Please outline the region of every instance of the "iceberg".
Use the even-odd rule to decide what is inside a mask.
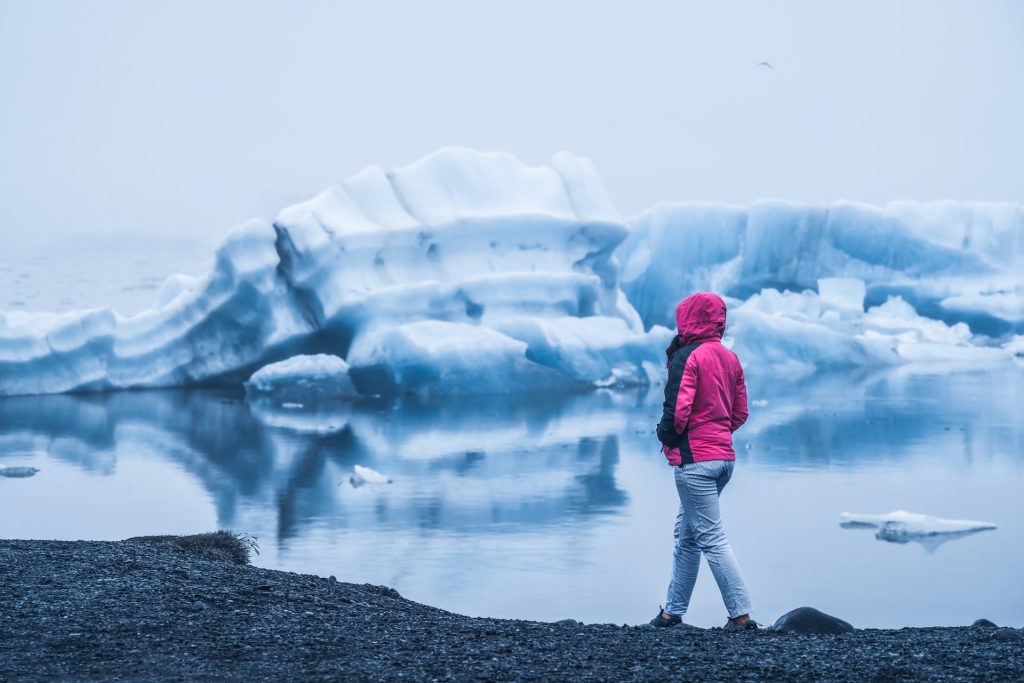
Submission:
[[[954,367],[1020,362],[1024,320],[1024,209],[1015,203],[897,202],[878,207],[848,202],[810,205],[764,200],[745,206],[699,203],[658,205],[627,223],[615,211],[590,161],[560,152],[545,165],[529,167],[510,155],[447,147],[405,167],[388,170],[373,166],[303,202],[284,208],[273,222],[253,219],[227,234],[206,276],[172,275],[159,290],[153,308],[127,317],[105,307],[60,314],[0,312],[0,396],[201,385],[246,385],[249,396],[286,423],[282,407],[360,396],[429,396],[582,391],[656,383],[663,372],[663,350],[673,336],[675,304],[692,291],[711,290],[726,296],[731,310],[727,339],[751,371],[810,372],[817,369],[915,364]]]
[[[906,535],[919,535],[928,536],[942,534],[997,529],[996,525],[986,522],[967,520],[951,520],[901,510],[883,514],[864,514],[844,512],[839,515],[848,527],[861,527],[897,530]]]
[[[510,155],[445,148],[413,164],[389,171],[373,166],[307,201],[283,210],[273,223],[254,219],[231,232],[217,251],[213,271],[201,279],[173,275],[160,290],[156,307],[128,318],[106,308],[63,314],[0,313],[0,396],[204,384],[239,384],[263,366],[298,355],[331,354],[346,362],[353,386],[363,394],[437,392],[441,393],[568,390],[645,382],[671,332],[664,329],[647,330],[619,287],[615,248],[628,234],[589,161],[560,152],[544,167],[527,167]],[[258,372],[252,389],[263,385]],[[572,348],[555,348],[568,339]]]
[[[877,305],[898,294],[920,313],[947,323],[966,322],[978,333],[999,337],[1024,328],[1024,208],[1013,203],[895,202],[879,207],[849,202],[807,205],[778,201],[759,201],[747,206],[712,204],[661,204],[633,219],[631,233],[616,251],[622,265],[622,288],[647,325],[671,323],[674,306],[683,293],[706,289],[743,300],[764,289],[801,291],[814,288],[820,279],[845,278],[863,281],[866,305]]]
[[[995,530],[997,526],[988,522],[944,519],[922,514],[900,510],[884,514],[863,514],[844,512],[840,514],[844,521],[841,525],[844,528],[877,528],[876,539],[903,544],[913,541],[920,543],[929,551],[933,551],[944,542],[988,530]]]
[[[751,370],[793,374],[806,374],[819,369],[840,369],[856,367],[881,367],[912,363],[941,364],[947,369],[991,366],[1012,362],[1015,346],[1011,343],[1001,348],[975,345],[969,327],[962,322],[951,325],[919,315],[911,305],[899,297],[892,297],[880,305],[861,309],[864,282],[850,278],[826,279],[818,281],[819,293],[809,290],[798,292],[765,289],[744,301],[736,301],[730,306],[726,342]]]

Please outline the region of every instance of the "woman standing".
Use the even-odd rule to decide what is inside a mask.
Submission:
[[[757,629],[757,625],[750,617],[750,598],[721,521],[719,496],[733,473],[735,458],[731,434],[746,421],[748,415],[746,391],[742,368],[737,356],[721,344],[726,322],[726,305],[719,296],[709,293],[697,293],[686,298],[675,308],[678,334],[667,350],[669,370],[662,418],[656,429],[663,453],[673,468],[680,504],[674,532],[675,542],[672,577],[669,584],[666,605],[649,624],[655,627],[670,627],[680,624],[687,611],[703,552],[717,582],[728,613],[725,630]]]

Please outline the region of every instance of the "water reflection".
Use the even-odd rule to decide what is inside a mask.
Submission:
[[[753,408],[751,421],[736,436],[738,449],[751,461],[761,466],[795,469],[899,467],[906,459],[920,455],[920,445],[942,435],[935,456],[954,451],[970,464],[977,456],[984,461],[995,455],[1016,457],[1024,456],[1024,441],[1017,414],[1024,396],[1024,373],[1013,367],[1002,373],[926,374],[903,368],[897,370],[843,373],[823,373],[792,382],[770,377],[748,378],[751,394],[762,406]]]
[[[200,481],[215,504],[219,525],[233,527],[243,508],[274,509],[277,539],[295,537],[311,521],[329,518],[339,526],[444,529],[450,532],[513,532],[613,512],[629,500],[615,479],[619,456],[619,433],[624,427],[623,403],[630,397],[608,395],[558,399],[535,397],[513,401],[507,397],[429,405],[413,402],[338,406],[332,410],[314,412],[247,403],[236,393],[206,390],[117,393],[8,398],[0,402],[0,458],[15,458],[22,453],[41,453],[95,475],[114,475],[118,456],[143,443]],[[344,483],[357,463],[388,474],[397,483],[371,505]]]
[[[905,545],[911,543],[919,544],[930,554],[934,554],[938,548],[944,544],[954,540],[966,538],[993,529],[976,529],[960,531],[926,534],[908,533],[897,528],[883,526],[875,531],[874,537],[880,541]],[[844,523],[841,527],[847,529],[863,529],[868,528],[863,525]]]

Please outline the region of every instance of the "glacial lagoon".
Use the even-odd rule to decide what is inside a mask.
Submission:
[[[572,618],[590,622],[641,623],[652,616],[665,597],[677,500],[670,471],[659,452],[653,431],[663,396],[655,389],[567,396],[499,396],[425,404],[411,399],[342,405],[320,411],[247,402],[241,392],[209,389],[0,398],[0,467],[38,468],[32,476],[0,477],[0,538],[114,540],[137,535],[190,533],[226,527],[258,537],[260,566],[392,586],[408,598],[465,614],[544,620]],[[863,627],[962,625],[984,616],[1000,624],[1024,626],[1019,554],[1024,544],[1024,440],[1024,368],[937,374],[908,367],[875,373],[822,374],[798,379],[750,375],[751,420],[737,434],[738,471],[723,495],[724,522],[755,600],[755,617],[768,622],[795,606],[812,605]],[[871,530],[841,528],[840,512],[885,513],[902,509],[946,518],[987,520],[999,528],[974,534],[885,542]],[[721,625],[726,613],[705,564],[687,621],[702,626]],[[354,486],[351,477],[356,464],[379,471],[394,482]]]

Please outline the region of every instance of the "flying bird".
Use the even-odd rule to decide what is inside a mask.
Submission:
[[[762,67],[766,67],[774,71],[774,67],[770,63],[765,61],[762,61],[754,65],[754,68]]]

